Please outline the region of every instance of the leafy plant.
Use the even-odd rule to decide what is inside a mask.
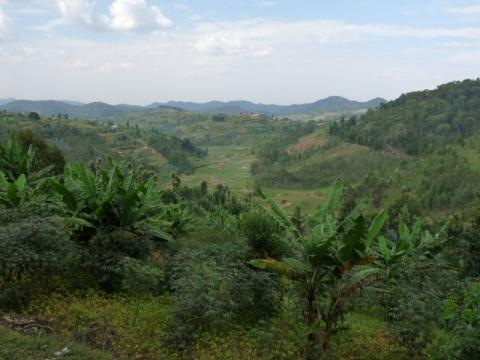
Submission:
[[[0,306],[18,309],[29,301],[31,294],[38,290],[44,292],[51,288],[51,278],[66,271],[70,270],[76,261],[75,245],[70,239],[61,224],[52,220],[36,216],[24,218],[12,216],[9,221],[0,225]],[[16,213],[13,215],[21,215]]]
[[[5,144],[0,146],[0,171],[3,172],[6,180],[11,182],[15,181],[23,175],[27,183],[31,186],[38,185],[39,182],[49,175],[53,167],[52,165],[39,169],[37,165],[37,153],[34,146],[30,144],[26,151],[23,150],[14,136],[11,136]]]
[[[23,174],[17,179],[13,182],[9,182],[4,174],[5,173],[0,172],[0,204],[8,208],[16,208],[21,206],[27,199],[26,178]]]
[[[330,339],[334,333],[335,326],[345,312],[344,303],[358,291],[364,288],[377,277],[380,269],[373,264],[377,259],[370,250],[370,246],[377,237],[387,217],[385,212],[379,213],[368,228],[363,214],[364,206],[359,206],[343,219],[338,219],[335,212],[339,209],[343,185],[338,180],[333,186],[326,202],[318,208],[313,220],[314,226],[308,234],[302,235],[282,209],[259,189],[258,193],[270,204],[276,219],[288,236],[290,247],[294,256],[278,260],[272,259],[254,260],[249,263],[258,268],[276,272],[287,277],[301,286],[307,304],[306,319],[310,328],[308,336],[311,348],[310,357],[314,357],[314,351],[318,343],[321,343],[324,353],[328,350]],[[323,331],[318,331],[323,323]]]
[[[168,337],[169,343],[176,347],[185,348],[191,345],[194,338],[204,331],[224,330],[232,326],[236,319],[240,322],[255,321],[275,312],[278,291],[278,287],[273,277],[269,274],[258,272],[245,265],[248,258],[248,247],[243,242],[229,242],[222,244],[212,244],[199,249],[185,249],[175,256],[170,265],[170,280],[172,289],[174,293],[174,303],[173,314],[175,319],[172,331]]]
[[[135,325],[137,321],[141,295],[152,292],[159,292],[164,278],[163,272],[159,269],[129,257],[125,257],[122,262],[124,276],[122,282],[122,289],[127,292],[135,296],[136,302],[133,323]]]
[[[60,197],[62,201],[60,206],[65,218],[78,230],[87,229],[93,229],[97,231],[103,229],[120,229],[149,237],[156,240],[171,240],[171,236],[162,229],[167,225],[164,219],[165,206],[162,202],[162,191],[155,185],[153,177],[145,181],[136,178],[132,168],[125,175],[117,164],[110,160],[110,170],[99,169],[96,173],[82,164],[71,164],[66,167],[64,177],[64,184],[54,181],[49,182],[52,188]]]
[[[455,335],[454,345],[449,355],[453,359],[475,359],[480,357],[480,283],[476,282],[471,285],[464,294],[462,299],[451,298],[446,301],[444,307],[444,312],[443,317]]]
[[[253,211],[242,216],[242,231],[245,235],[248,243],[257,256],[271,256],[275,257],[282,256],[286,251],[285,246],[280,237],[280,230],[275,221],[269,214],[264,211]]]

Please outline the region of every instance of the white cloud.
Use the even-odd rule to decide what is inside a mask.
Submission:
[[[109,6],[110,16],[107,21],[111,28],[118,30],[129,31],[146,30],[150,30],[158,28],[170,27],[173,23],[170,19],[164,16],[160,8],[156,6],[148,6],[144,0],[116,0]]]
[[[58,6],[59,10],[64,18],[73,23],[79,24],[87,26],[97,26],[98,19],[93,16],[94,2],[89,0],[58,0]]]
[[[480,4],[476,5],[473,5],[461,7],[450,7],[445,9],[445,11],[452,14],[465,15],[480,15]]]
[[[232,22],[196,22],[193,28],[175,28],[167,32],[154,32],[146,36],[125,37],[120,41],[104,41],[104,37],[93,37],[89,40],[55,34],[18,43],[6,43],[1,49],[9,54],[0,54],[0,78],[12,84],[5,96],[32,98],[40,96],[50,98],[70,98],[85,101],[98,100],[112,102],[143,103],[171,99],[205,101],[216,98],[225,99],[247,98],[255,101],[281,103],[304,102],[335,94],[361,99],[378,96],[393,97],[404,91],[431,87],[446,81],[479,75],[478,53],[467,53],[469,47],[461,44],[477,44],[480,37],[480,27],[439,28],[394,26],[377,24],[361,24],[328,20],[292,21],[277,21],[269,19],[252,19]],[[36,55],[27,57],[22,46],[30,47]],[[406,51],[429,49],[420,56]],[[113,18],[107,8],[105,15],[107,19]],[[99,18],[97,14],[92,21],[94,25]],[[82,16],[84,24],[91,18]],[[396,38],[411,40],[395,42]],[[463,66],[452,66],[454,62]],[[104,18],[103,27],[108,23]]]
[[[49,31],[58,26],[64,25],[66,21],[71,24],[80,25],[95,30],[107,30],[140,32],[151,31],[172,26],[173,22],[165,16],[159,7],[155,6],[149,6],[145,0],[115,0],[110,4],[108,14],[97,14],[95,11],[95,0],[56,0],[58,8],[63,18],[52,21],[36,29]]]

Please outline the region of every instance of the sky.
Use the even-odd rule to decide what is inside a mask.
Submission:
[[[395,98],[405,92],[433,88],[444,82],[480,77],[480,1],[462,0],[153,0],[0,0],[0,98],[35,99],[65,99],[85,102],[102,101],[113,103],[145,104],[175,100],[203,102],[213,100],[248,100],[256,102],[281,104],[304,103],[335,95],[357,100],[366,100],[376,97]]]

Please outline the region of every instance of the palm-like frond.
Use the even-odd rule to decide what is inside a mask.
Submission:
[[[51,187],[60,197],[65,217],[71,220],[75,219],[73,223],[82,226],[101,228],[116,227],[122,229],[130,229],[159,240],[170,240],[171,236],[162,229],[164,222],[158,220],[163,216],[165,208],[161,198],[163,191],[157,187],[152,179],[145,181],[135,180],[132,169],[125,175],[116,163],[109,161],[111,167],[110,171],[99,170],[96,174],[83,164],[71,164],[66,167],[63,184],[54,181],[50,182]]]

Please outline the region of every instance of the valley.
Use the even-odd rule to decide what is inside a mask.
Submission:
[[[25,113],[0,111],[0,270],[0,332],[14,344],[0,351],[14,359],[13,345],[23,349],[20,356],[36,357],[65,345],[73,358],[222,359],[295,359],[325,352],[332,359],[429,359],[434,352],[448,353],[461,343],[461,334],[436,319],[449,305],[452,290],[467,297],[477,289],[470,279],[478,277],[478,189],[480,177],[480,133],[477,124],[479,79],[442,85],[424,93],[410,93],[365,112],[340,112],[321,117],[302,115],[278,118],[267,115],[202,113],[162,107],[135,111],[102,120],[74,119],[64,115],[44,117],[29,109]],[[322,325],[315,325],[303,309],[314,306],[326,312]],[[317,349],[317,340],[305,335],[312,326],[321,326],[315,332],[329,346]],[[321,268],[323,294],[308,286],[315,281]],[[307,304],[304,295],[324,297],[324,303]],[[421,324],[402,317],[412,311],[426,321]],[[346,327],[327,338],[329,324]],[[33,334],[26,330],[24,322],[37,328]],[[332,312],[338,302],[344,305],[339,313]]]

